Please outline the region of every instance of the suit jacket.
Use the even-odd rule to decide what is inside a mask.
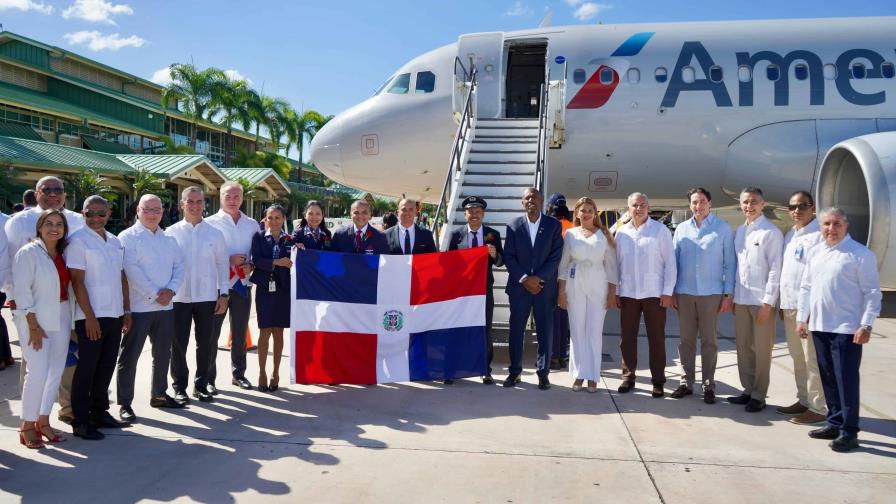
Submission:
[[[389,254],[389,248],[383,233],[376,229],[372,225],[368,225],[366,235],[363,239],[360,250],[355,250],[355,237],[353,224],[352,225],[341,226],[333,233],[330,250],[336,252],[370,254]]]
[[[504,248],[504,261],[509,274],[507,286],[505,290],[508,294],[519,293],[527,293],[520,282],[524,275],[536,276],[544,280],[545,284],[541,293],[550,296],[555,296],[557,292],[557,281],[559,264],[562,256],[563,242],[561,231],[562,227],[558,220],[552,217],[542,214],[537,232],[534,247],[531,241],[527,216],[523,215],[510,222],[507,226]]]
[[[307,250],[331,250],[332,234],[326,227],[321,226],[320,231],[320,240],[315,240],[314,235],[312,234],[306,234],[304,227],[299,227],[293,231],[292,238],[294,243],[300,243],[304,245]]]
[[[494,282],[494,276],[492,270],[493,265],[499,267],[504,266],[504,250],[502,244],[500,233],[496,230],[487,226],[482,226],[484,245],[490,244],[496,247],[496,256],[493,260],[490,255],[488,261],[487,284],[487,294],[491,295]],[[452,231],[449,241],[449,250],[469,249],[468,236],[468,227],[465,225]],[[489,235],[494,236],[494,239],[489,240]]]
[[[438,252],[433,237],[432,232],[416,224],[414,224],[415,232],[414,243],[412,249],[412,254],[416,254],[434,252]],[[401,226],[397,225],[385,231],[386,239],[390,250],[389,253],[393,255],[403,255],[402,244],[404,237]]]

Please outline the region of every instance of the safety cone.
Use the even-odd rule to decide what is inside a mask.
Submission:
[[[257,348],[253,343],[250,330],[247,326],[246,333],[246,347],[247,351],[251,351]],[[221,348],[230,351],[232,344],[232,332],[229,331],[226,346]]]

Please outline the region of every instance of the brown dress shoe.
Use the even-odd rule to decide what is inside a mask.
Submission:
[[[807,407],[802,405],[798,400],[797,402],[791,405],[787,406],[781,406],[776,408],[776,412],[781,414],[794,415],[800,414],[809,411]]]
[[[826,415],[816,413],[810,410],[808,410],[796,416],[789,419],[789,422],[800,425],[807,425],[820,423],[826,421]]]

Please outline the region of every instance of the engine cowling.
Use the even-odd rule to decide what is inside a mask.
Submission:
[[[867,245],[877,256],[881,285],[885,288],[896,288],[896,193],[896,132],[883,132],[854,137],[834,145],[826,154],[819,170],[816,197],[818,209],[834,206],[842,208],[849,218],[849,232],[852,238]]]

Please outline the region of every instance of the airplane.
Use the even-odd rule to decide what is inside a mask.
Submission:
[[[700,185],[718,194],[716,206],[733,203],[744,186],[761,186],[769,203],[783,206],[794,190],[813,190],[820,206],[839,205],[850,215],[850,234],[877,253],[883,286],[896,287],[896,41],[896,17],[872,17],[549,27],[518,31],[464,34],[454,43],[418,56],[399,68],[373,96],[337,115],[315,137],[310,146],[313,164],[334,181],[375,193],[410,197],[437,204],[442,195],[452,150],[475,69],[475,121],[500,129],[545,116],[550,125],[543,186],[545,193],[560,192],[570,197],[591,196],[604,208],[624,208],[626,195],[636,191],[648,194],[653,208],[685,208],[687,188]]]

